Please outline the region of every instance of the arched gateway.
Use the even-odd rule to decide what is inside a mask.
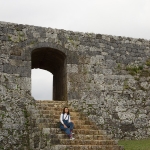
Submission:
[[[56,49],[51,48],[47,47],[43,47],[41,48],[37,48],[32,51],[31,58],[32,64],[31,62],[31,67],[32,69],[37,68],[43,69],[48,71],[52,73],[53,75],[53,100],[67,100],[67,94],[66,71],[66,55],[62,52]]]

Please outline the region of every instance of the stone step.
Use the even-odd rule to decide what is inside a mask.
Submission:
[[[90,129],[88,130],[93,129],[97,130],[98,128],[94,125],[82,125],[78,123],[77,122],[74,126],[74,129]],[[59,124],[55,123],[40,123],[37,125],[41,128],[58,128],[61,126]]]
[[[79,134],[75,134],[72,136],[76,139],[85,140],[106,140],[110,139],[110,138],[104,135],[89,135]],[[58,134],[50,135],[55,138],[57,137],[59,139],[68,139],[68,135],[67,135],[63,133],[62,134]]]
[[[60,114],[58,115],[52,114],[54,115],[50,114],[42,114],[44,115],[40,117],[43,119],[60,119]],[[70,116],[71,120],[80,120],[78,121],[83,120],[89,121],[89,119],[84,116],[71,116],[71,118]]]
[[[48,118],[50,119],[46,118],[39,118],[35,121],[38,123],[56,123],[60,122],[60,119],[55,119],[57,118],[53,119],[55,118]],[[72,120],[75,126],[76,124],[83,125],[93,125],[93,123],[87,120]]]
[[[36,100],[36,102],[50,102],[48,103],[54,102],[59,103],[63,102],[67,102],[67,100],[62,100],[64,101],[58,100]]]
[[[51,111],[49,112],[54,111],[54,112],[57,111],[61,113],[62,113],[63,109],[63,107],[49,107],[49,108],[46,106],[41,107],[43,106],[36,106],[37,109],[41,111],[43,110],[44,111],[48,111],[46,112]],[[76,110],[72,108],[69,108],[69,110],[72,114],[72,112],[76,112]],[[48,113],[47,112],[47,114],[48,114]]]
[[[57,111],[49,110],[49,113],[45,114],[42,115],[46,117],[51,117],[52,115],[56,115],[61,116],[59,115],[63,112],[61,111]],[[71,117],[74,116],[72,117],[77,116],[84,117],[86,119],[85,115],[75,112],[71,112],[70,115]],[[42,113],[42,112],[46,110],[38,110]]]
[[[116,145],[115,141],[111,140],[88,140],[78,139],[70,140],[69,138],[67,139],[58,139],[52,138],[51,140],[52,144],[68,145]]]
[[[36,108],[40,110],[47,110],[52,111],[50,110],[54,111],[58,111],[62,112],[64,107],[61,105],[62,106],[57,105],[53,105],[49,106],[45,105],[36,105]],[[69,110],[70,112],[70,108],[72,110],[70,107]]]
[[[114,145],[56,145],[52,147],[51,150],[122,150],[124,149],[120,146]]]
[[[97,130],[82,129],[75,129],[72,131],[76,134],[92,135],[100,135],[104,134],[105,131]],[[46,133],[44,132],[48,133],[48,132],[52,134],[62,134],[62,133],[66,134],[58,128],[44,128],[46,129],[42,128],[44,129],[43,133]],[[45,131],[46,130],[48,131]]]
[[[46,119],[59,119],[60,118],[60,114],[62,113],[56,114],[52,113],[52,115],[50,111],[47,115],[46,113],[48,112],[43,112],[46,114],[42,114],[42,111],[41,113],[41,118]],[[72,115],[71,113],[71,120],[80,120],[78,121],[83,120],[89,121],[89,118],[88,118],[83,115],[78,115],[74,114]]]
[[[52,104],[63,105],[65,105],[63,104],[68,105],[68,102],[66,101],[50,101],[46,100],[48,101],[42,100],[36,100],[36,104],[38,105],[38,104],[42,105],[40,104]]]
[[[60,121],[59,123],[55,121],[51,122],[47,121],[47,119],[44,120],[47,122],[44,122],[40,120],[37,121],[39,126],[43,126],[43,128],[50,127],[50,126],[54,126],[55,127],[56,126],[57,128],[60,124]],[[88,121],[76,121],[75,119],[74,123],[75,127],[77,124],[77,126],[86,125],[93,125],[93,123],[89,123]],[[84,124],[83,125],[83,123],[84,123]]]
[[[64,107],[68,107],[68,104],[66,103],[42,103],[38,102],[40,103],[36,103],[36,106],[40,106],[45,107],[45,106],[49,107],[53,106],[57,107],[55,106],[61,106],[63,108]]]

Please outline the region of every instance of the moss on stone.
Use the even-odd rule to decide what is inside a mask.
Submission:
[[[127,78],[125,81],[124,79],[123,89],[126,90],[124,89],[129,89],[128,80]]]
[[[117,64],[117,69],[120,70],[122,69],[122,67],[120,63]]]
[[[2,128],[3,124],[1,120],[0,123],[0,128]]]
[[[2,119],[4,119],[5,115],[6,114],[2,113],[0,114]]]
[[[126,68],[127,72],[128,70],[130,74],[133,75],[133,76],[138,74],[139,72],[140,74],[143,69],[143,66],[127,66]]]
[[[11,41],[12,41],[11,38],[10,34],[9,36],[8,34],[8,40]]]
[[[29,150],[30,150],[30,144],[29,131],[30,122],[29,119],[30,115],[28,111],[26,110],[28,109],[24,109],[23,111],[25,119],[26,119],[25,126],[27,134],[25,135],[26,139],[26,144],[28,145],[26,145]]]
[[[145,69],[146,70],[143,70],[140,74],[141,77],[149,77],[150,75],[150,71]]]
[[[150,57],[146,62],[145,64],[148,66],[150,66]]]

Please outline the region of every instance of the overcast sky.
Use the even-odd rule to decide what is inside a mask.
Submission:
[[[45,70],[39,69],[32,69],[31,76],[31,92],[33,97],[37,100],[51,100],[52,98],[52,91],[53,79],[53,75],[49,72]]]
[[[3,21],[17,23],[34,25],[39,26],[56,28],[61,29],[77,31],[86,32],[90,32],[104,34],[122,36],[138,38],[150,39],[150,0],[0,0],[0,21]],[[38,85],[34,88],[35,93],[33,96],[41,99],[51,99],[51,95],[52,94],[39,94],[41,90],[36,90]],[[37,76],[39,75],[43,77],[45,73],[40,74],[39,71],[31,78],[38,78],[32,84],[36,85],[38,81],[42,81]],[[45,88],[42,83],[41,89],[52,89],[46,86],[45,84]],[[44,98],[41,95],[49,95],[50,97]]]

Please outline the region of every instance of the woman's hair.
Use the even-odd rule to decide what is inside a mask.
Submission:
[[[63,111],[63,115],[65,112],[65,108],[67,108],[69,107],[64,107]],[[69,109],[68,110],[67,116],[68,115],[70,114]]]

